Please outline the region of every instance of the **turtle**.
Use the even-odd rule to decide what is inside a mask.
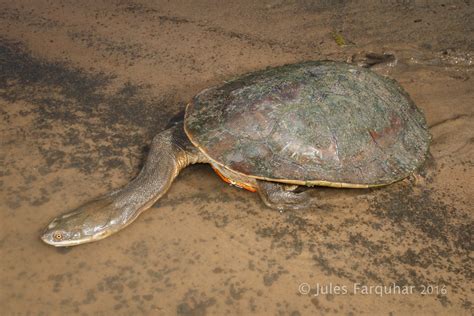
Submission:
[[[209,163],[221,178],[232,185],[258,193],[265,205],[278,210],[294,210],[317,207],[319,202],[310,189],[302,190],[297,188],[320,186],[340,188],[368,188],[385,186],[409,177],[422,165],[428,155],[431,137],[423,114],[403,88],[394,80],[376,73],[369,69],[343,62],[327,61],[309,61],[272,67],[246,74],[198,93],[186,106],[184,117],[154,137],[145,164],[137,177],[124,187],[104,195],[54,219],[46,228],[41,238],[46,243],[57,247],[77,245],[103,239],[123,229],[164,195],[182,169],[194,163]]]

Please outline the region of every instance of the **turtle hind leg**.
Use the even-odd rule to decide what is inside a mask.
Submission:
[[[358,52],[348,59],[349,62],[357,65],[364,68],[371,68],[371,69],[384,74],[388,74],[389,71],[397,65],[398,60],[394,54],[385,52],[384,53],[362,52]]]
[[[282,211],[285,210],[294,210],[307,209],[313,207],[319,207],[318,199],[311,195],[311,190],[305,190],[298,192],[300,187],[274,182],[257,180],[257,190],[262,200],[268,207]]]

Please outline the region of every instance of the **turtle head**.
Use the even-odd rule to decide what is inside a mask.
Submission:
[[[106,237],[116,231],[115,226],[118,226],[118,221],[114,220],[113,205],[109,199],[104,198],[98,200],[92,201],[69,213],[67,213],[56,218],[47,226],[41,238],[47,244],[57,247],[67,247],[95,241]]]

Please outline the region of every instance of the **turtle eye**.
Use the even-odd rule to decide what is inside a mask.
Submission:
[[[55,241],[61,241],[63,238],[63,233],[58,231],[59,232],[54,232],[53,237]]]

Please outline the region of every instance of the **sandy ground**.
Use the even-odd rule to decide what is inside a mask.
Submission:
[[[230,4],[219,1],[0,1],[0,217],[0,307],[2,315],[109,315],[113,311],[121,315],[235,315],[391,314],[470,315],[473,311],[473,190],[474,91],[473,76],[474,10],[470,1],[308,1],[241,1]],[[43,244],[38,237],[50,219],[131,180],[139,171],[151,139],[200,90],[246,72],[268,66],[313,59],[349,60],[368,52],[392,52],[398,59],[396,66],[376,69],[400,82],[426,115],[432,135],[431,158],[422,171],[425,181],[415,187],[409,180],[376,190],[317,189],[322,202],[321,209],[281,213],[265,208],[257,195],[224,184],[207,165],[195,165],[183,171],[167,195],[126,230],[102,241],[73,248],[59,249]],[[357,284],[389,287],[394,284],[414,288],[410,293],[379,294],[356,291]],[[346,288],[347,293],[320,293],[317,286]]]

